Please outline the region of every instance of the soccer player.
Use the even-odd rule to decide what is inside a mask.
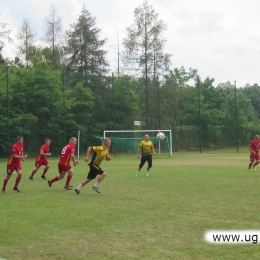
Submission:
[[[103,146],[92,146],[88,147],[86,156],[85,161],[86,162],[90,161],[89,160],[90,155],[92,151],[94,152],[92,156],[91,162],[88,164],[90,168],[87,178],[81,182],[77,188],[75,190],[76,193],[79,194],[82,187],[84,186],[91,181],[96,178],[97,175],[100,175],[92,188],[98,193],[100,193],[99,189],[98,187],[101,181],[105,178],[106,174],[106,172],[104,171],[99,167],[101,163],[105,157],[108,162],[111,158],[111,157],[109,153],[109,149],[111,145],[111,140],[107,138],[105,140],[104,138]]]
[[[67,171],[68,174],[66,183],[64,187],[66,189],[71,190],[70,182],[74,172],[70,165],[70,161],[71,159],[74,163],[74,167],[75,166],[79,163],[78,162],[75,158],[75,147],[77,140],[75,137],[71,137],[69,143],[62,149],[60,157],[58,164],[59,175],[50,180],[48,180],[48,184],[50,188],[51,187],[53,182],[60,181],[58,180],[63,179]]]
[[[40,150],[36,157],[35,163],[35,167],[36,167],[32,172],[29,178],[31,180],[33,180],[33,177],[34,175],[39,169],[42,165],[46,165],[45,166],[44,170],[41,176],[41,178],[46,179],[45,175],[49,169],[50,168],[48,160],[47,161],[46,157],[51,156],[51,153],[49,152],[51,141],[50,139],[46,139],[44,144],[40,147]]]
[[[260,144],[259,135],[255,135],[254,140],[251,141],[248,147],[251,153],[250,154],[250,161],[248,170],[251,171],[251,167],[253,166],[253,170],[256,171],[256,165],[260,164],[259,163],[260,158],[259,154]]]
[[[136,176],[138,176],[140,171],[147,160],[148,164],[146,172],[146,174],[147,178],[149,175],[148,173],[150,169],[152,166],[152,151],[155,156],[156,153],[154,149],[152,141],[149,140],[149,136],[147,133],[144,138],[145,139],[141,141],[138,147],[137,153],[137,157],[140,158],[140,152],[142,149],[142,155],[140,163],[138,169],[136,173]]]
[[[20,161],[21,158],[24,161],[25,158],[27,158],[27,154],[24,155],[23,150],[24,147],[23,142],[23,138],[22,136],[18,136],[17,138],[17,142],[11,147],[10,154],[8,159],[7,168],[7,174],[3,184],[2,191],[4,193],[6,193],[6,186],[8,182],[11,177],[14,170],[16,171],[18,175],[16,179],[15,184],[13,189],[18,192],[20,192],[20,190],[18,187],[19,182],[21,181],[22,175],[22,169]]]

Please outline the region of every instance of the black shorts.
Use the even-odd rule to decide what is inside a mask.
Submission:
[[[149,156],[142,156],[141,161],[139,166],[141,169],[147,160],[148,163],[148,167],[150,167],[151,169],[152,165],[152,155],[147,155]]]
[[[97,175],[101,174],[99,175],[103,174],[104,171],[98,166],[94,165],[89,165],[90,169],[88,174],[87,179],[95,179]]]

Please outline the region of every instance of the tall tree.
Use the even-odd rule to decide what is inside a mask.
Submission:
[[[69,66],[72,71],[78,72],[84,85],[85,86],[93,81],[93,76],[100,76],[108,70],[106,68],[108,65],[105,58],[106,52],[103,48],[106,41],[105,39],[100,39],[100,35],[101,29],[97,28],[95,22],[95,18],[92,17],[90,13],[86,9],[84,5],[78,18],[77,22],[71,25],[71,30],[66,31],[66,47],[68,55]]]
[[[131,26],[127,28],[127,37],[123,40],[124,48],[125,46],[124,62],[125,66],[133,69],[141,73],[144,78],[145,90],[144,88],[145,102],[145,116],[148,124],[148,111],[150,110],[148,106],[149,102],[149,90],[148,88],[149,82],[153,83],[154,89],[156,86],[156,75],[160,74],[168,68],[170,64],[170,59],[171,55],[164,53],[164,48],[166,40],[163,36],[163,33],[166,29],[166,25],[163,21],[159,19],[159,15],[152,6],[148,4],[147,0],[144,0],[143,5],[134,9],[134,22]]]
[[[31,26],[30,20],[24,19],[19,30],[17,34],[17,38],[20,42],[18,46],[18,55],[20,59],[20,60],[24,61],[27,68],[29,67],[29,50],[33,45],[36,34],[34,30]]]
[[[12,42],[12,38],[10,36],[11,30],[7,30],[6,28],[7,24],[5,23],[0,23],[0,63],[4,63],[4,59],[2,53],[2,51],[5,45],[5,41],[10,42],[8,43]]]
[[[62,21],[60,17],[59,17],[57,13],[57,10],[52,4],[50,8],[49,14],[45,19],[46,30],[45,33],[45,38],[46,42],[51,43],[52,49],[52,67],[54,71],[56,69],[55,58],[56,54],[58,57],[58,53],[55,52],[59,49],[55,48],[61,35],[62,31]]]

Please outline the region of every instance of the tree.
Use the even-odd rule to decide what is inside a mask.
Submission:
[[[145,87],[144,91],[145,99],[145,106],[144,110],[147,123],[148,123],[148,111],[151,110],[148,106],[149,102],[149,91],[148,86],[153,84],[154,88],[156,88],[156,74],[162,74],[166,70],[167,70],[170,64],[170,54],[165,54],[163,51],[166,40],[162,35],[166,28],[166,24],[161,20],[159,20],[159,15],[152,6],[148,5],[147,1],[145,0],[142,5],[134,9],[134,22],[131,26],[127,28],[127,37],[123,41],[125,49],[124,58],[124,63],[126,67],[130,67],[137,71],[140,71],[144,81]]]
[[[45,38],[46,42],[51,43],[52,49],[52,69],[54,70],[56,69],[56,65],[55,63],[56,59],[55,56],[59,55],[56,53],[57,49],[56,47],[58,40],[61,35],[62,29],[62,24],[61,19],[57,14],[57,9],[52,5],[51,5],[48,17],[45,18],[46,31],[45,32]]]
[[[2,51],[5,45],[5,40],[8,40],[6,41],[10,43],[12,42],[12,38],[10,36],[11,30],[6,30],[6,25],[8,24],[4,23],[0,23],[0,63],[4,63],[4,58],[2,54]]]
[[[100,34],[101,30],[95,26],[95,18],[92,17],[90,13],[86,9],[84,5],[78,18],[77,22],[70,26],[72,30],[66,31],[66,51],[68,55],[68,65],[71,70],[78,73],[84,86],[90,85],[93,80],[96,76],[100,76],[108,70],[106,68],[108,65],[105,58],[106,53],[103,49],[106,39],[100,39]]]
[[[34,42],[34,38],[36,34],[31,26],[30,20],[24,19],[21,25],[20,29],[17,34],[17,38],[20,42],[19,46],[18,47],[18,56],[19,56],[21,61],[23,62],[23,59],[27,68],[29,67],[30,60],[29,55],[29,51],[30,47],[32,47]]]

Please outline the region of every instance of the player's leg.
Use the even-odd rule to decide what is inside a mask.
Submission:
[[[100,173],[98,174],[100,174],[96,182],[93,187],[93,189],[99,193],[101,192],[99,190],[98,187],[100,183],[106,176],[106,172],[105,172],[100,169]]]
[[[79,194],[82,187],[83,187],[88,183],[94,179],[95,179],[97,175],[101,173],[102,175],[103,171],[98,167],[94,166],[90,166],[90,168],[87,178],[81,182],[75,190],[76,193]]]
[[[44,170],[41,176],[41,178],[46,179],[46,177],[45,176],[50,167],[49,163],[47,161],[44,163],[45,167]]]
[[[250,155],[250,162],[248,167],[248,171],[250,171],[252,166],[253,166],[255,158],[254,160],[254,156],[252,152]]]
[[[35,163],[35,167],[36,167],[32,172],[29,178],[30,180],[34,180],[33,179],[34,174],[38,171],[41,166],[41,164],[38,164],[36,161]]]
[[[70,190],[71,189],[70,182],[74,173],[74,172],[72,168],[67,171],[68,174],[65,186],[64,187],[65,189],[69,189]]]
[[[256,159],[254,164],[253,165],[253,170],[256,171],[256,168],[255,168],[259,163],[259,159]]]
[[[17,192],[21,192],[20,191],[18,187],[19,184],[21,180],[22,176],[22,169],[21,168],[17,168],[16,170],[17,172],[17,176],[14,187],[13,189],[17,191]]]
[[[8,182],[12,175],[13,170],[11,170],[11,169],[7,167],[7,174],[4,180],[2,190],[3,193],[6,193],[6,186]]]
[[[152,166],[152,156],[149,156],[147,159],[148,164],[146,174],[147,178],[149,175],[148,173]]]
[[[50,188],[51,187],[53,182],[60,181],[58,180],[63,179],[66,173],[66,171],[67,171],[65,166],[60,164],[58,164],[59,175],[50,180],[48,180],[48,184]]]
[[[143,156],[142,155],[141,159],[138,169],[136,173],[136,176],[138,176],[140,171],[145,163],[146,162],[146,158]]]

